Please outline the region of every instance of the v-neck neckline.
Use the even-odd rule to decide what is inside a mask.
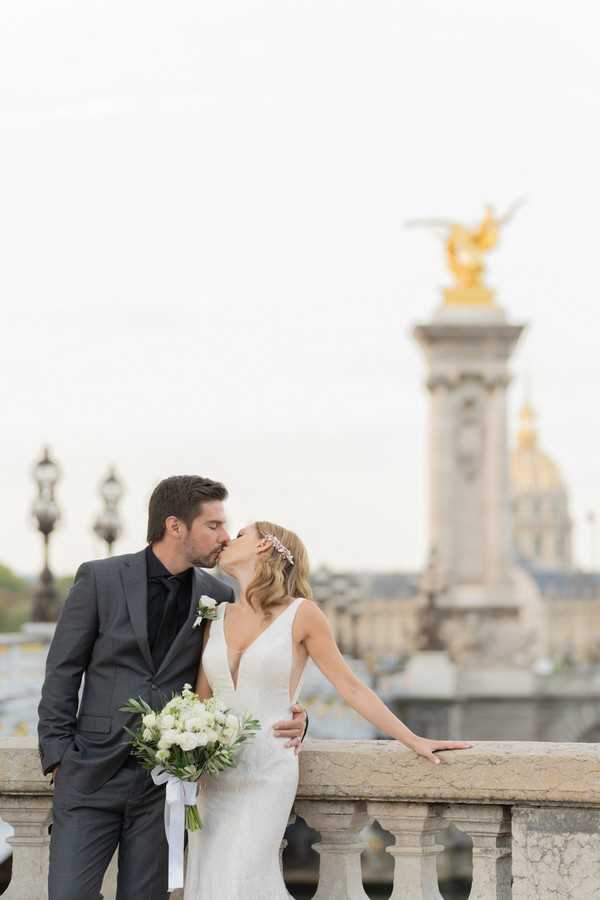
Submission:
[[[251,642],[240,655],[237,670],[237,679],[234,679],[229,660],[229,647],[225,631],[225,622],[227,614],[227,608],[230,604],[224,605],[223,615],[221,622],[221,628],[225,653],[225,660],[233,692],[237,694],[240,680],[240,675],[242,662],[246,655],[259,640],[281,617],[285,615],[288,611],[296,602],[297,598],[294,598],[288,605],[285,610],[275,617]]]

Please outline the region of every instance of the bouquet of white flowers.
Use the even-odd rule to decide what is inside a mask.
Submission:
[[[260,729],[260,722],[248,715],[241,718],[229,712],[227,706],[216,696],[202,702],[187,683],[180,694],[174,695],[160,711],[156,712],[142,699],[131,699],[120,710],[137,714],[142,718],[138,730],[125,728],[131,739],[130,744],[133,754],[144,768],[150,771],[155,784],[166,784],[165,822],[169,847],[169,891],[183,885],[183,844],[184,824],[191,831],[202,827],[196,804],[198,779],[205,773],[213,775],[236,765],[236,750]]]

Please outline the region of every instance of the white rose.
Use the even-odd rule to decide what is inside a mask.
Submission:
[[[205,608],[209,609],[213,609],[216,607],[217,603],[215,599],[207,595],[202,595],[200,599],[200,605]]]
[[[158,749],[169,749],[173,744],[178,743],[180,737],[180,733],[175,730],[167,730],[162,734],[158,743]]]
[[[144,716],[142,720],[143,724],[146,728],[152,728],[156,727],[157,721],[157,717],[154,712]]]
[[[157,751],[156,755],[156,759],[162,762],[164,762],[168,760],[170,755],[169,750],[165,749],[161,749]]]
[[[209,728],[205,731],[205,735],[208,743],[213,743],[219,740],[219,734],[214,730]]]
[[[159,717],[158,725],[161,731],[166,731],[174,728],[175,722],[175,716],[168,714],[164,714]]]
[[[188,718],[185,722],[185,730],[190,731],[199,732],[204,730],[204,728],[208,725],[205,714],[200,716]]]
[[[184,732],[178,736],[178,740],[177,742],[183,751],[190,751],[195,749],[199,746],[198,741],[199,735],[191,732]]]
[[[176,712],[185,702],[183,698],[179,696],[176,696],[167,703],[162,711],[162,714]]]

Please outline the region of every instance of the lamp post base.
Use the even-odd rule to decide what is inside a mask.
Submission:
[[[59,609],[59,598],[54,583],[54,579],[49,569],[45,567],[41,574],[39,586],[34,595],[31,621],[35,622],[52,623],[57,621]]]

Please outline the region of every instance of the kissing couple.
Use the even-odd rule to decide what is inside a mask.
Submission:
[[[468,743],[431,740],[417,736],[350,670],[337,646],[328,620],[311,597],[308,555],[299,536],[279,525],[263,520],[246,525],[233,540],[227,532],[224,504],[229,494],[223,484],[200,476],[173,476],[158,483],[149,500],[147,547],[136,553],[83,563],[78,569],[49,650],[39,710],[39,744],[43,772],[53,774],[54,793],[49,872],[49,900],[101,900],[101,881],[118,847],[117,900],[166,900],[168,893],[168,848],[163,820],[165,793],[131,754],[124,728],[133,728],[135,716],[120,709],[131,697],[140,697],[156,710],[191,683],[202,701],[216,695],[238,716],[250,711],[262,724],[254,739],[241,747],[237,765],[214,778],[203,777],[198,802],[203,829],[189,832],[184,900],[289,900],[279,865],[279,850],[298,787],[298,749],[307,728],[307,712],[297,703],[307,662],[311,657],[345,702],[380,731],[431,762],[439,762],[435,751],[470,747]],[[195,627],[199,598],[207,596],[216,602],[216,617]],[[239,584],[239,601],[230,586],[206,571],[216,566]]]

